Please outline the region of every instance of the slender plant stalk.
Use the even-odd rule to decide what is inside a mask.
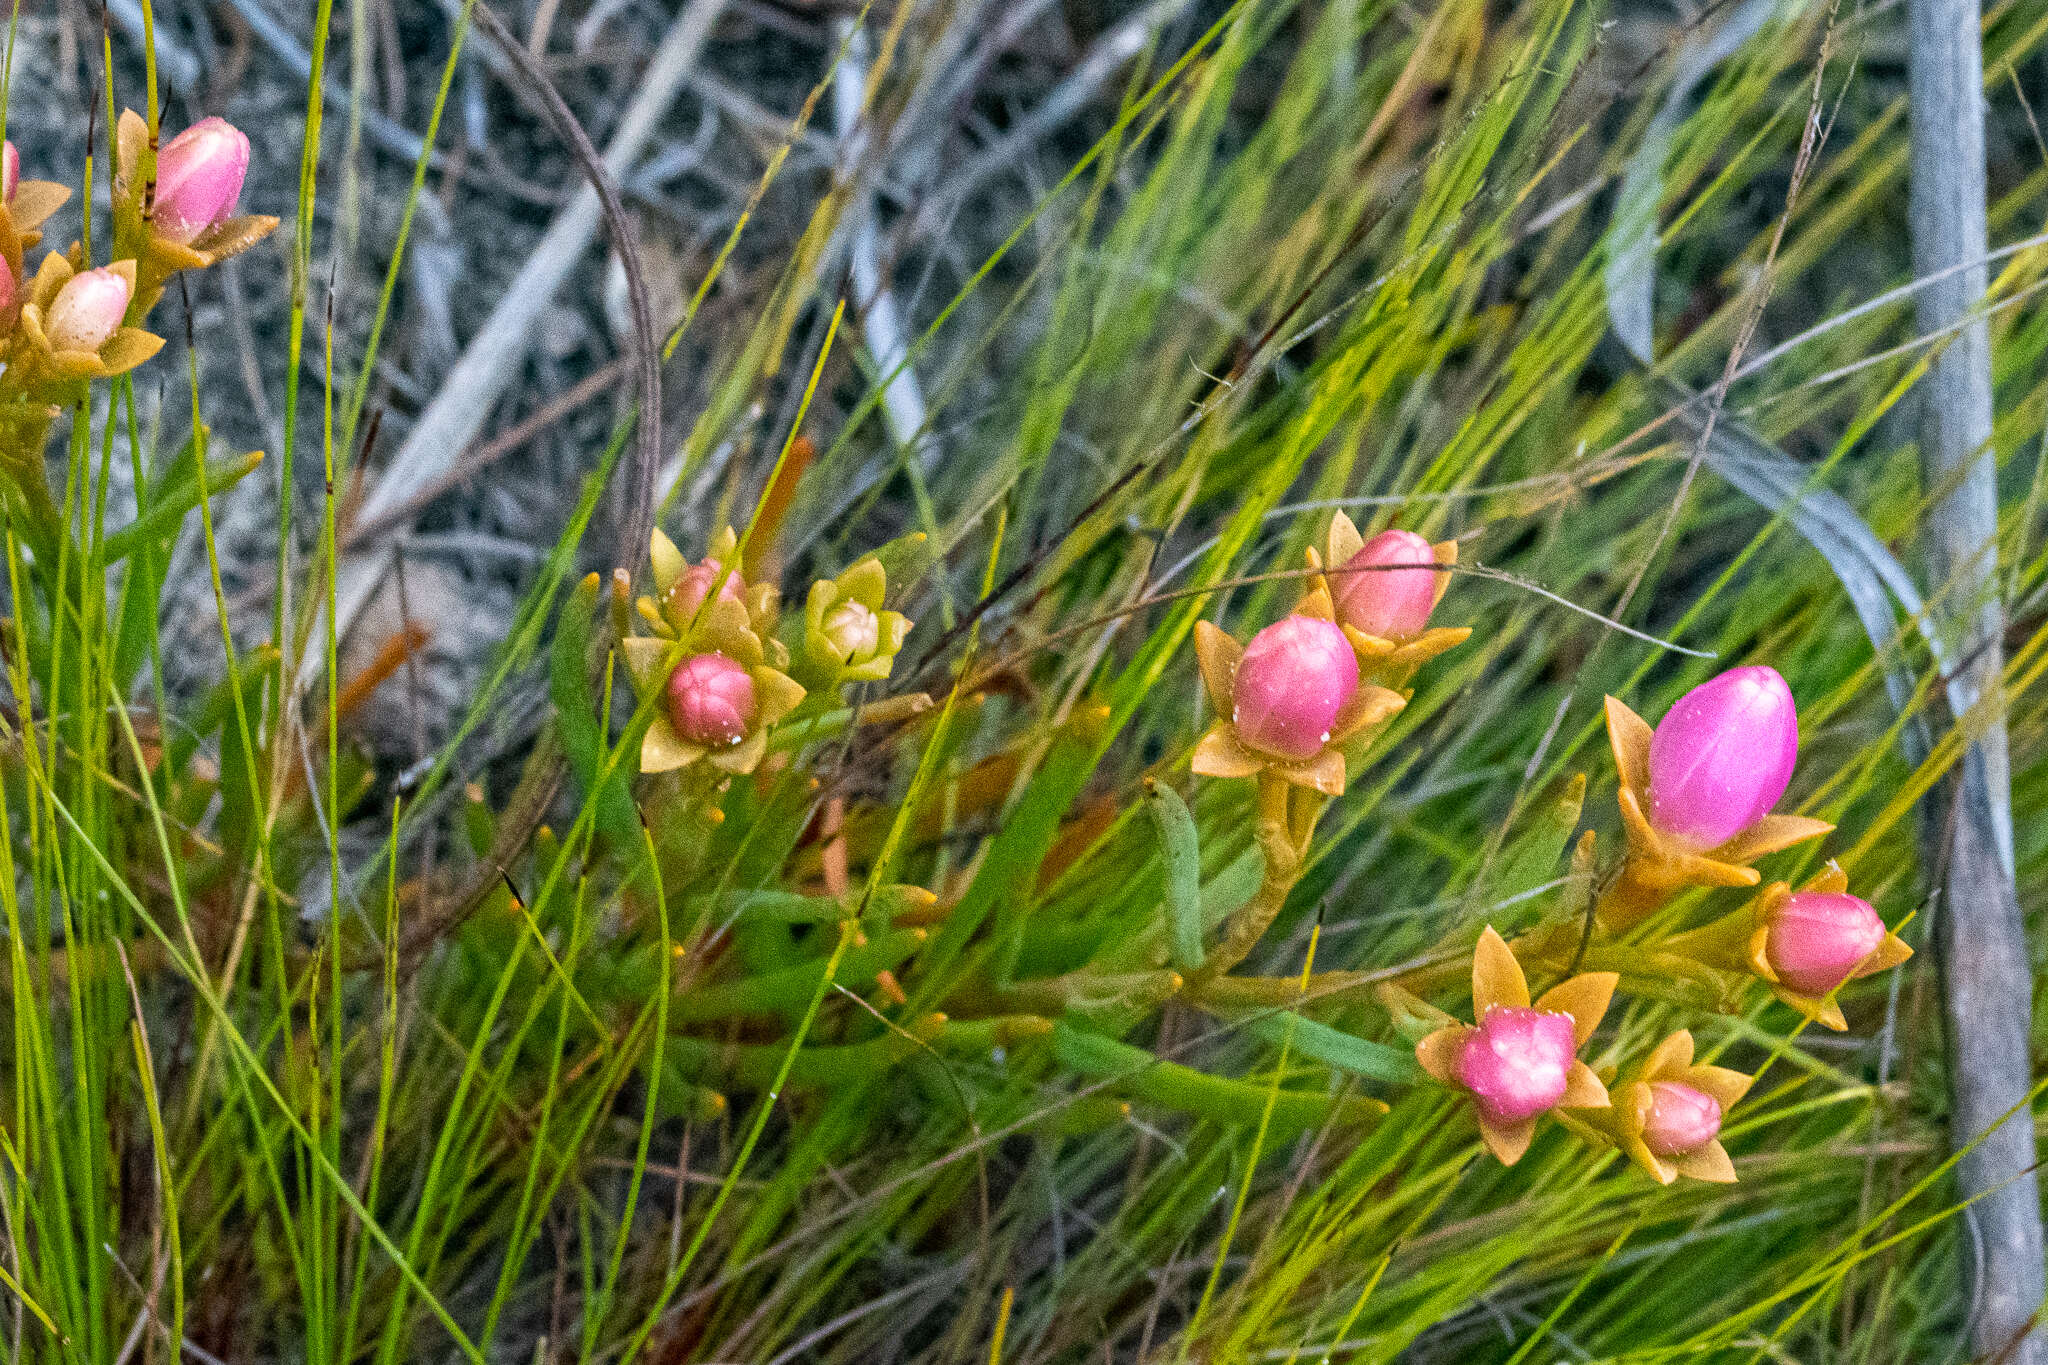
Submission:
[[[1319,794],[1296,786],[1268,773],[1259,778],[1258,813],[1254,832],[1267,866],[1258,892],[1231,918],[1222,940],[1199,969],[1189,975],[1189,990],[1198,997],[1208,986],[1246,958],[1278,916],[1302,873],[1314,829],[1327,800]]]
[[[1956,1168],[1981,1250],[1973,1287],[1973,1351],[2015,1365],[2038,1365],[2048,1357],[2048,1339],[2032,1323],[2043,1301],[2043,1234],[2035,1175],[2036,1135],[2023,1106],[2016,1122],[2001,1122],[2030,1091],[2030,957],[2013,875],[2002,647],[2004,614],[1997,590],[1998,511],[1990,335],[1983,317],[1959,326],[1985,295],[1987,236],[1983,78],[1979,9],[1974,0],[1909,0],[1911,139],[1910,210],[1915,273],[1938,279],[1917,296],[1918,326],[1928,334],[1958,328],[1922,382],[1922,480],[1934,498],[1926,528],[1930,584],[1971,708],[1956,721],[1974,734],[1958,782],[1947,783],[1952,808],[1925,817],[1945,835],[1946,880],[1933,934],[1943,976],[1954,1144],[1971,1144]]]

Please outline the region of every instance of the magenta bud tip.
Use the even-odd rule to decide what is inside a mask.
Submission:
[[[1869,902],[1845,893],[1808,891],[1792,894],[1769,918],[1765,949],[1766,959],[1782,985],[1803,995],[1820,997],[1840,986],[1881,946],[1887,932],[1883,922]]]
[[[1438,597],[1433,547],[1423,537],[1411,531],[1391,529],[1374,536],[1341,567],[1352,572],[1338,572],[1330,577],[1336,611],[1340,621],[1366,634],[1393,641],[1404,641],[1422,632]],[[1388,565],[1411,566],[1398,568],[1374,567]]]
[[[152,220],[158,232],[176,243],[187,243],[234,211],[247,172],[251,146],[245,133],[218,117],[208,117],[179,134],[160,149],[157,158]]]
[[[715,652],[688,657],[675,669],[666,687],[671,723],[680,735],[691,742],[713,748],[728,748],[741,742],[753,725],[757,709],[754,681],[745,668],[729,657]]]
[[[1484,1115],[1493,1123],[1504,1125],[1531,1118],[1556,1106],[1565,1095],[1576,1048],[1573,1016],[1526,1007],[1498,1006],[1489,1009],[1464,1040],[1458,1059],[1458,1079],[1474,1096]]]
[[[1642,1134],[1645,1144],[1654,1155],[1668,1158],[1694,1151],[1718,1137],[1723,1117],[1719,1100],[1697,1088],[1680,1082],[1658,1081],[1650,1084],[1652,1103]]]
[[[1315,757],[1329,741],[1339,717],[1356,695],[1359,679],[1357,659],[1341,629],[1327,619],[1292,614],[1260,631],[1246,646],[1233,683],[1233,723],[1245,744],[1283,759],[1303,760]]]
[[[129,281],[114,270],[102,267],[77,274],[62,286],[51,303],[43,326],[51,348],[60,351],[96,352],[120,329],[130,301],[131,291]]]
[[[737,602],[744,601],[744,584],[738,571],[727,573],[717,559],[708,558],[686,569],[671,587],[667,595],[668,616],[681,627],[694,620],[715,585],[719,599]]]
[[[1795,702],[1783,678],[1769,666],[1747,666],[1728,671],[1689,691],[1669,710],[1654,732],[1649,755],[1650,788],[1648,818],[1659,831],[1702,851],[1723,844],[1768,814],[1788,785],[1797,758],[1798,732]]]

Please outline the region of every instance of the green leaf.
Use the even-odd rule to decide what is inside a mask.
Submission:
[[[1212,879],[1201,886],[1198,899],[1200,934],[1211,933],[1255,894],[1263,879],[1265,867],[1263,854],[1255,845],[1248,847]],[[1092,960],[1093,969],[1110,974],[1158,967],[1165,962],[1170,951],[1161,941],[1166,935],[1161,924],[1150,920],[1137,931],[1106,947]],[[1092,922],[1080,931],[1081,939],[1100,940],[1103,930]]]
[[[1492,902],[1512,901],[1555,879],[1567,846],[1581,816],[1587,780],[1583,773],[1574,775],[1554,798],[1547,800],[1523,821],[1504,849],[1487,894]]]
[[[802,1008],[817,989],[819,975],[829,960],[816,959],[766,974],[695,989],[675,997],[670,1006],[671,1020],[688,1022],[716,1019],[739,1015],[762,1014]],[[848,949],[839,959],[834,981],[852,987],[871,983],[877,973],[897,967],[910,957],[928,936],[922,929],[907,929],[874,938],[864,946]]]
[[[1286,1045],[1329,1066],[1359,1076],[1400,1085],[1413,1084],[1425,1078],[1411,1051],[1360,1038],[1290,1011],[1283,1011],[1258,1015],[1245,1023],[1249,1032],[1277,1046]]]
[[[107,564],[121,561],[145,544],[175,537],[187,515],[200,504],[201,483],[188,475],[173,479],[159,490],[153,490],[149,507],[131,523],[108,534],[101,545]],[[259,467],[264,455],[258,451],[207,462],[205,492],[214,499]]]
[[[796,925],[834,923],[849,916],[854,906],[833,896],[815,896],[767,889],[730,891],[694,902],[692,912],[708,907],[714,910],[713,923],[739,919]],[[893,884],[878,887],[870,898],[863,918],[888,923],[899,915],[929,908],[934,902],[932,894],[920,887]]]
[[[1257,1124],[1270,1112],[1270,1129],[1276,1133],[1299,1133],[1331,1122],[1360,1123],[1375,1121],[1386,1109],[1380,1102],[1358,1096],[1340,1096],[1286,1089],[1276,1090],[1269,1084],[1213,1076],[1060,1020],[1055,1025],[1053,1036],[1055,1058],[1073,1070],[1116,1081],[1119,1089],[1161,1106],[1232,1124]]]
[[[1204,960],[1199,848],[1197,828],[1184,800],[1172,789],[1147,778],[1145,785],[1145,804],[1160,839],[1164,869],[1164,903],[1170,961],[1178,970],[1200,969]]]

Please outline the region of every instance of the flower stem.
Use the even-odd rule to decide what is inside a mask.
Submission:
[[[1601,891],[1595,903],[1594,914],[1599,924],[1611,932],[1626,929],[1644,920],[1663,906],[1669,898],[1671,886],[1651,876],[1641,857],[1631,851],[1625,858],[1613,878]]]
[[[1256,894],[1231,917],[1223,939],[1200,968],[1188,974],[1187,991],[1196,996],[1248,956],[1278,916],[1304,868],[1317,821],[1328,801],[1322,794],[1296,786],[1267,772],[1259,776],[1259,811],[1254,834],[1266,862],[1264,878]]]

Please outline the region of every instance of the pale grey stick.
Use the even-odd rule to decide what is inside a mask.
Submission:
[[[475,440],[492,408],[518,371],[540,318],[595,237],[601,210],[596,192],[585,183],[532,251],[517,277],[477,332],[356,513],[363,521],[377,521],[442,476]],[[682,87],[724,5],[724,0],[689,0],[640,80],[638,91],[607,146],[604,163],[614,182],[625,179],[662,114]],[[337,633],[345,633],[390,567],[389,549],[374,549],[345,559],[338,569],[336,595]],[[302,688],[316,677],[322,664],[319,651],[308,651],[299,674]]]
[[[861,182],[863,159],[876,142],[868,133],[863,106],[869,59],[866,35],[852,18],[841,22],[842,56],[832,87],[835,122],[842,144],[840,155],[843,178],[856,188],[846,213],[853,222],[848,246],[853,305],[882,385],[882,411],[891,437],[908,459],[929,441],[928,412],[917,375],[908,362],[909,348],[902,320],[884,274],[874,204]]]
[[[1153,31],[1177,17],[1188,5],[1188,0],[1155,0],[1096,39],[1078,66],[1008,131],[946,177],[946,185],[918,213],[917,235],[933,236],[988,178],[1016,167],[1039,141],[1059,129],[1102,93],[1103,88],[1132,61],[1143,53]]]
[[[1938,500],[1928,512],[1926,536],[1930,599],[1941,605],[1936,629],[1948,637],[1966,709],[1955,718],[1979,735],[1965,754],[1961,781],[1945,784],[1955,805],[1951,816],[1933,815],[1945,839],[1946,881],[1932,931],[1943,980],[1954,1143],[1977,1143],[1958,1162],[1958,1180],[1982,1249],[1972,1293],[1972,1353],[2012,1365],[2045,1365],[2048,1339],[2032,1325],[2044,1296],[2043,1234],[2035,1175],[2036,1133],[2026,1102],[2032,1083],[2029,1049],[2031,996],[2028,944],[2013,882],[2007,737],[2002,705],[2004,611],[1997,590],[1997,495],[1989,328],[1982,315],[1958,329],[1920,383],[1922,482]],[[1933,277],[1961,262],[1982,262],[1987,250],[1985,143],[1980,16],[1977,0],[1909,0],[1910,220],[1914,272]],[[1980,264],[1942,277],[1915,301],[1920,329],[1933,334],[1963,322],[1987,292],[1987,270]]]

